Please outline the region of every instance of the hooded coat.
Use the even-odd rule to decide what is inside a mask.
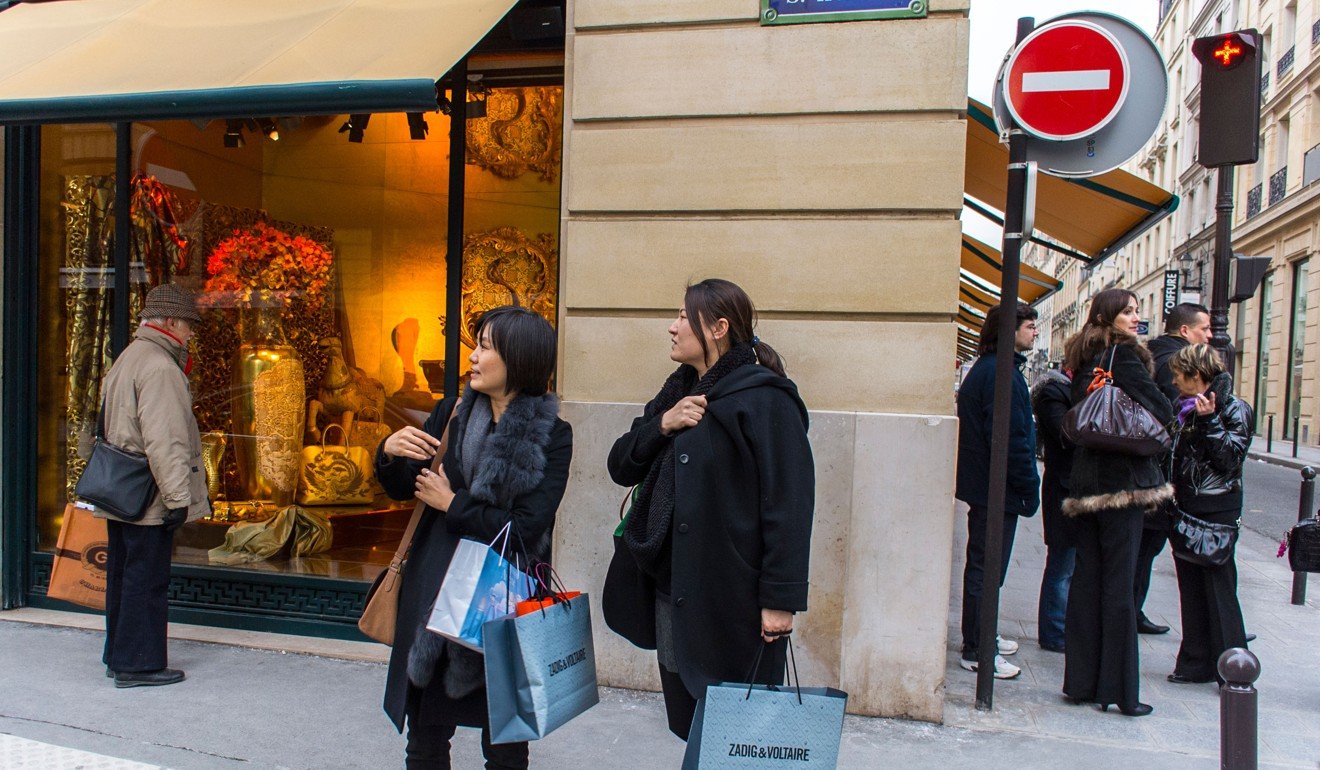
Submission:
[[[481,655],[448,643],[424,629],[444,575],[461,537],[490,542],[509,521],[513,522],[534,561],[549,561],[551,539],[556,513],[566,488],[572,454],[572,427],[558,417],[558,399],[554,395],[514,397],[496,426],[482,453],[477,479],[467,479],[462,470],[462,446],[474,398],[470,389],[456,410],[452,399],[439,402],[421,429],[439,439],[453,414],[443,468],[456,495],[446,513],[427,506],[418,525],[402,576],[395,639],[389,662],[383,708],[399,730],[420,714],[420,723],[483,727],[488,720]],[[417,474],[431,463],[384,455],[383,442],[376,455],[376,475],[387,495],[399,501],[413,498]],[[429,681],[422,687],[410,680],[410,667],[415,676],[421,668]]]
[[[623,486],[640,485],[663,444],[672,440],[675,454],[675,507],[672,520],[672,596],[674,649],[683,682],[692,697],[702,697],[708,684],[745,680],[760,648],[761,608],[798,612],[807,610],[809,552],[815,499],[813,454],[807,437],[808,414],[793,382],[760,365],[745,365],[731,371],[712,386],[704,418],[694,427],[665,438],[660,432],[660,416],[649,407],[615,443],[607,461],[612,480]],[[625,625],[644,630],[628,637],[639,646],[653,648],[655,633],[654,605],[638,604]],[[771,683],[782,682],[786,644],[768,646],[755,681]],[[633,575],[645,585],[647,575]]]
[[[969,505],[983,508],[988,505],[995,388],[996,352],[989,352],[977,359],[964,379],[957,393],[957,412],[959,420],[959,439],[955,497]],[[1034,515],[1040,505],[1040,480],[1036,463],[1036,438],[1029,387],[1020,369],[1026,362],[1025,355],[1014,353],[1009,420],[1009,446],[1005,503],[1005,512],[1028,517]]]
[[[1241,509],[1243,502],[1242,471],[1252,439],[1253,414],[1249,405],[1232,394],[1232,377],[1226,372],[1216,375],[1208,390],[1215,395],[1215,410],[1205,417],[1192,412],[1173,434],[1172,478],[1179,507],[1189,513],[1216,513]]]

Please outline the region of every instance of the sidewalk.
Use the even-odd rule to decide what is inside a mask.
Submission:
[[[1309,466],[1320,472],[1320,447],[1310,446],[1299,443],[1297,450],[1297,458],[1292,456],[1292,440],[1277,439],[1270,445],[1263,436],[1258,435],[1253,438],[1251,447],[1247,453],[1250,458],[1259,460],[1296,469]]]
[[[98,630],[0,621],[0,767],[136,767],[121,760],[177,770],[196,768],[399,768],[404,744],[379,709],[385,669],[377,657],[359,653],[372,645],[332,649],[315,656],[178,638],[171,641],[171,662],[189,672],[187,682],[166,688],[113,689],[98,661],[102,637]],[[1035,592],[1043,559],[1038,517],[1022,524],[1003,600],[1002,629],[1023,643],[1014,661],[1025,669],[1019,680],[996,683],[995,710],[987,714],[973,709],[974,675],[957,667],[956,643],[962,544],[957,542],[949,619],[946,725],[847,717],[839,767],[859,770],[902,766],[954,769],[1092,767],[1217,768],[1217,694],[1213,685],[1179,687],[1164,682],[1177,646],[1177,635],[1142,638],[1143,697],[1157,708],[1152,717],[1136,719],[1065,704],[1058,695],[1063,659],[1034,645]],[[1320,673],[1314,652],[1320,644],[1320,607],[1288,605],[1290,572],[1273,558],[1272,544],[1248,531],[1240,551],[1243,602],[1250,629],[1261,636],[1253,647],[1262,660],[1260,767],[1320,768]],[[666,731],[660,697],[647,693],[603,688],[601,705],[532,747],[533,767],[570,770],[677,768],[683,745]],[[1172,565],[1166,552],[1158,563],[1147,611],[1159,621],[1178,626]],[[455,741],[454,767],[481,767],[477,731],[461,730]],[[67,748],[99,755],[98,761],[62,758]],[[20,746],[29,765],[5,762],[11,746]],[[227,639],[226,632],[210,629],[212,640]],[[253,640],[241,633],[232,638],[241,646]],[[0,620],[34,616],[0,612]],[[201,632],[181,627],[177,632],[200,637]]]

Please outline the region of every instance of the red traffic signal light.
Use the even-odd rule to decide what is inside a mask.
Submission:
[[[1224,69],[1230,69],[1242,61],[1245,47],[1243,40],[1235,33],[1230,33],[1219,38],[1217,43],[1210,52],[1211,61]]]
[[[1259,47],[1260,35],[1255,29],[1245,29],[1193,40],[1192,52],[1201,64],[1198,150],[1196,159],[1205,167],[1216,167],[1256,162],[1259,154],[1258,146],[1262,64]]]

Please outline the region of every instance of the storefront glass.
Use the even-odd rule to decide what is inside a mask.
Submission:
[[[1256,416],[1256,432],[1260,433],[1268,428],[1268,416],[1269,350],[1273,313],[1273,272],[1264,276],[1259,307],[1254,412]]]
[[[190,378],[215,513],[176,535],[175,562],[370,580],[391,557],[413,505],[386,499],[370,472],[373,449],[392,430],[423,421],[444,389],[449,117],[426,114],[426,128],[403,114],[225,121],[136,123],[132,126],[133,213],[131,326],[136,329],[141,299],[152,286],[171,280],[198,292],[205,310],[194,344]],[[39,548],[50,551],[94,430],[101,376],[109,365],[116,139],[113,126],[51,126],[42,129],[41,297]],[[556,322],[562,87],[498,88],[483,96],[485,116],[468,120],[459,374],[465,382],[474,323],[490,307],[517,302]]]
[[[1293,264],[1292,305],[1292,315],[1290,327],[1287,413],[1285,419],[1286,438],[1293,438],[1293,421],[1300,416],[1303,378],[1303,370],[1306,336],[1308,260],[1301,260]]]

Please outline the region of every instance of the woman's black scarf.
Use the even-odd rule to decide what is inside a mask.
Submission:
[[[649,472],[641,485],[625,526],[623,540],[644,572],[654,577],[660,571],[657,562],[663,551],[672,521],[675,497],[675,475],[673,442],[669,440],[652,462]],[[758,363],[751,345],[741,343],[733,345],[698,381],[695,368],[683,364],[668,378],[644,415],[649,418],[659,418],[686,396],[707,394],[721,378],[740,367]]]

